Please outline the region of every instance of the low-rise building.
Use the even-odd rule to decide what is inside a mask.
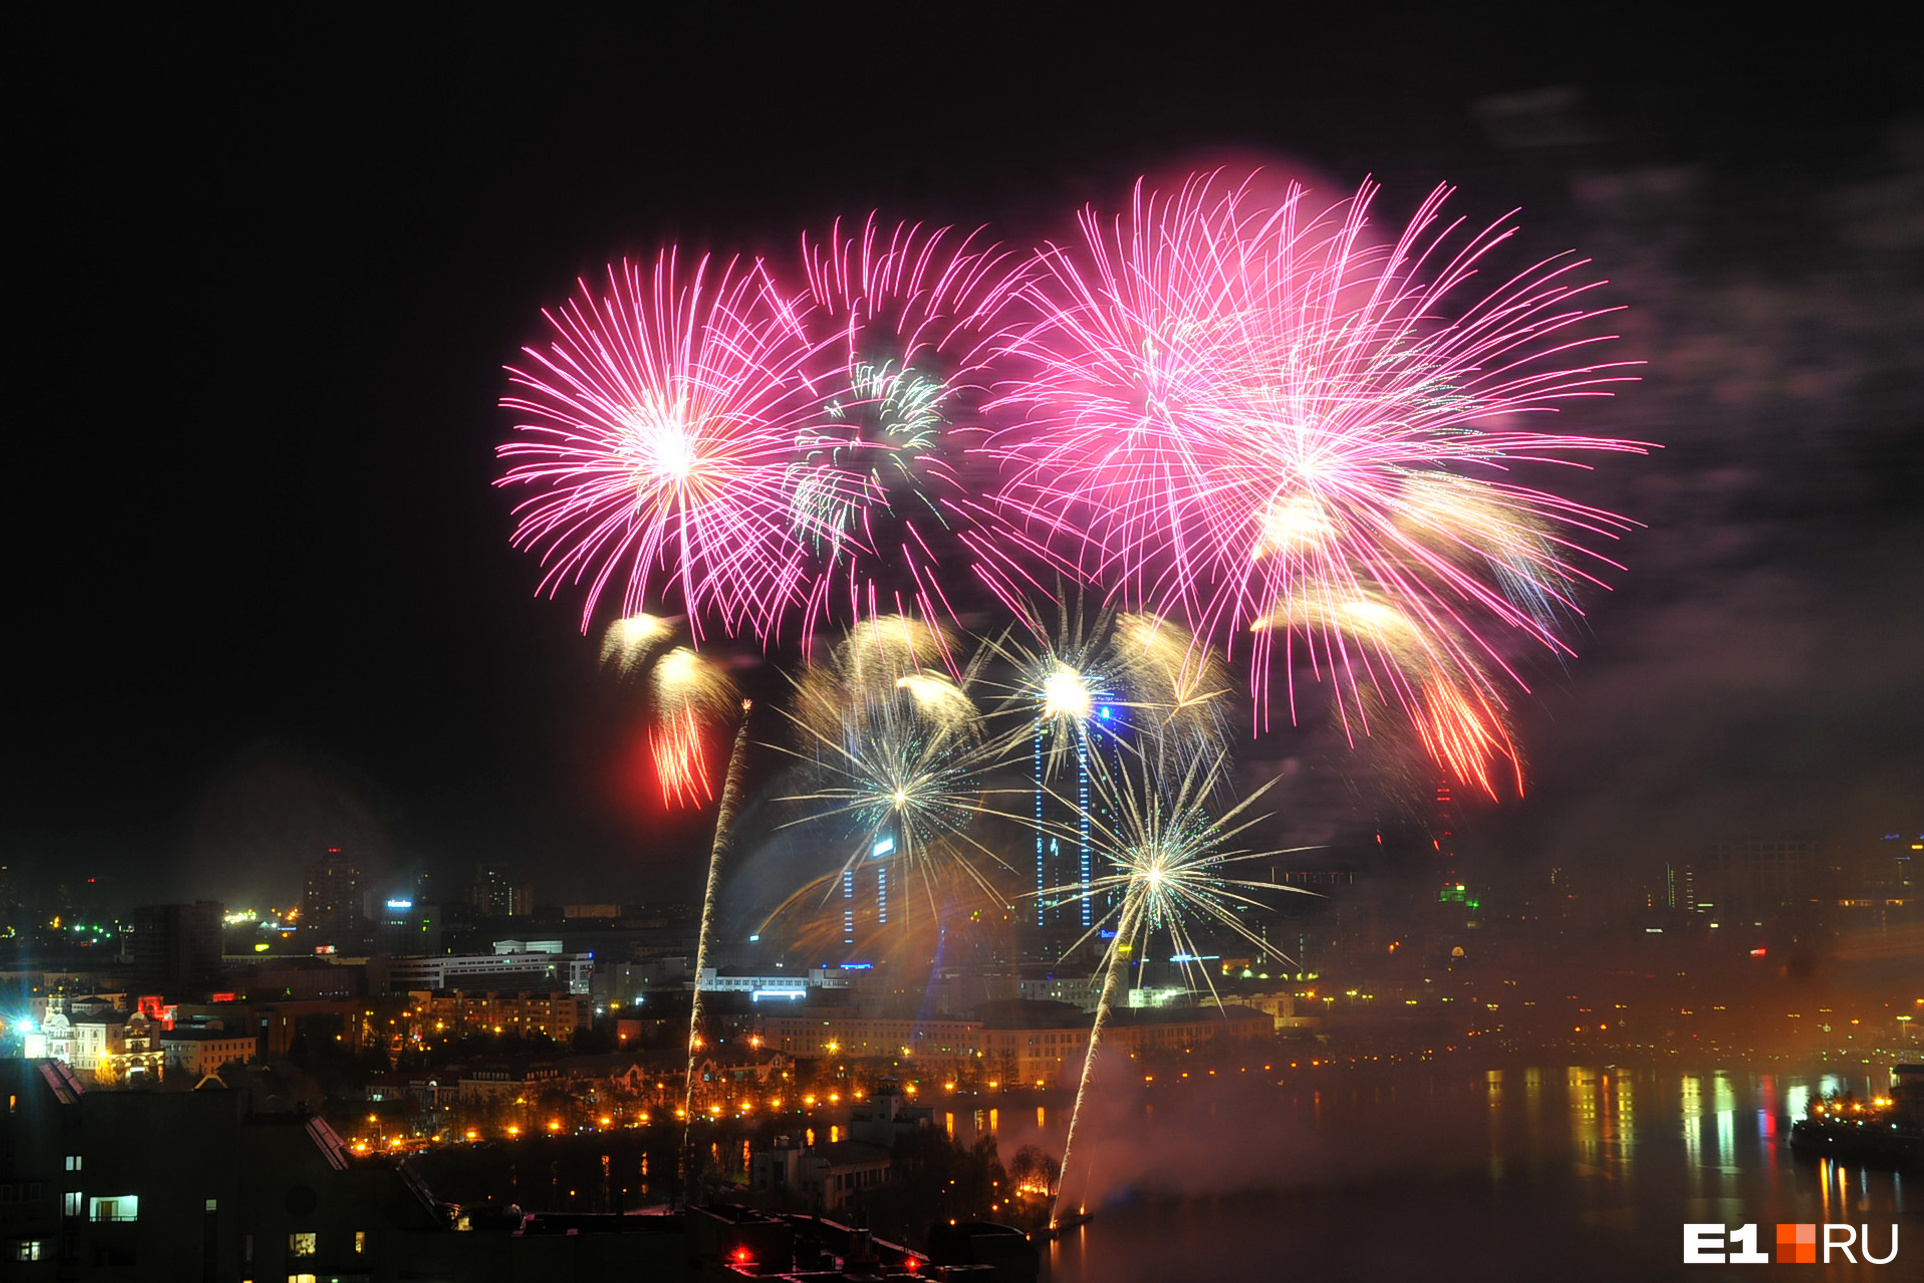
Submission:
[[[220,1025],[183,1024],[161,1032],[158,1041],[168,1071],[185,1074],[192,1081],[217,1072],[227,1064],[248,1062],[258,1055],[258,1037],[247,1030],[231,1031]]]
[[[799,1058],[836,1057],[921,1064],[933,1072],[959,1072],[970,1066],[992,1081],[1060,1086],[1072,1084],[1079,1076],[1094,1016],[1066,1003],[1016,1001],[985,1004],[973,1019],[932,1019],[854,1014],[823,1008],[763,1017],[763,1046]],[[1114,1011],[1105,1038],[1130,1052],[1181,1051],[1221,1040],[1244,1041],[1275,1037],[1272,1016],[1235,1005],[1121,1009]]]
[[[586,996],[592,992],[593,953],[562,953],[559,941],[506,941],[494,941],[494,952],[486,954],[372,958],[367,965],[369,992],[405,992],[417,990],[466,989],[561,989]]]
[[[701,970],[700,988],[704,993],[733,992],[750,994],[754,1001],[803,999],[813,990],[851,988],[851,973],[843,967],[814,967],[805,972],[759,971],[743,968],[705,968]]]
[[[1019,997],[1024,1000],[1062,1002],[1092,1013],[1099,1003],[1103,981],[1103,975],[1061,972],[1054,969],[1040,970],[1024,970],[1017,983]]]
[[[494,1063],[468,1069],[462,1072],[459,1082],[459,1098],[464,1101],[522,1097],[562,1081],[562,1072],[552,1065],[514,1064]]]
[[[773,1148],[750,1155],[750,1184],[755,1190],[788,1196],[815,1211],[834,1211],[846,1206],[862,1193],[888,1181],[892,1165],[890,1150],[879,1145],[850,1141],[797,1147],[786,1137],[778,1137]]]
[[[1322,1017],[1314,1010],[1300,1011],[1297,994],[1288,991],[1236,995],[1233,1004],[1261,1012],[1272,1017],[1276,1031],[1295,1030],[1315,1031],[1323,1024]]]
[[[544,1036],[564,1043],[577,1031],[593,1024],[589,998],[584,994],[562,990],[470,990],[454,988],[436,991],[410,990],[406,1034],[416,1045],[444,1037],[515,1033],[527,1036]]]

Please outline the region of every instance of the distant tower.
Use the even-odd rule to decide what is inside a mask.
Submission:
[[[858,920],[864,919],[873,924],[875,934],[887,928],[890,918],[890,867],[897,848],[894,833],[885,831],[877,836],[867,856],[858,863],[845,868],[840,875],[842,918],[842,944],[852,954],[858,942]],[[861,893],[865,886],[872,897],[865,913],[860,903]]]
[[[1924,833],[1895,832],[1884,835],[1879,844],[1875,870],[1869,882],[1874,885],[1906,893],[1911,892],[1919,883],[1919,869],[1924,863]]]
[[[1665,907],[1670,910],[1693,914],[1699,912],[1695,866],[1688,861],[1680,864],[1665,863]]]
[[[1757,912],[1768,911],[1804,900],[1819,891],[1821,866],[1815,841],[1787,834],[1747,836],[1716,842],[1711,850],[1704,890],[1715,894],[1714,902],[1699,901],[1700,907]]]
[[[1440,899],[1463,900],[1462,886],[1457,867],[1457,841],[1458,813],[1451,780],[1445,775],[1436,785],[1430,828],[1432,842],[1439,862],[1436,868],[1436,878],[1440,885]]]
[[[212,986],[221,978],[223,907],[219,902],[200,901],[190,904],[147,905],[133,908],[129,914],[127,945],[136,976],[143,982],[159,985],[176,996],[182,991]]]
[[[302,909],[304,929],[329,937],[349,937],[358,933],[363,925],[363,875],[358,866],[339,848],[328,848],[320,861],[307,867]]]
[[[470,890],[471,901],[482,916],[502,918],[529,915],[532,911],[532,889],[526,885],[516,886],[504,866],[486,865],[478,869],[475,883]]]
[[[1033,742],[1034,783],[1036,927],[1074,928],[1078,934],[1089,929],[1109,906],[1088,892],[1096,872],[1092,838],[1092,762],[1105,740],[1114,741],[1123,725],[1113,704],[1099,703],[1092,710],[1089,722],[1075,724],[1064,756],[1068,759],[1060,781],[1049,779],[1050,736],[1061,733],[1051,719],[1036,718]],[[1056,888],[1055,895],[1042,894]]]

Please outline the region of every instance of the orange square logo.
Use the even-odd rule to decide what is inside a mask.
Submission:
[[[1777,1252],[1776,1259],[1778,1263],[1816,1263],[1816,1234],[1817,1228],[1815,1224],[1778,1224],[1777,1229]]]

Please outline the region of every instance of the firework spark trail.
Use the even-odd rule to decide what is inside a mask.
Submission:
[[[602,593],[618,582],[624,615],[671,596],[680,599],[697,645],[709,620],[731,635],[746,630],[768,643],[806,600],[805,540],[825,533],[804,514],[798,531],[791,501],[798,484],[826,496],[860,495],[866,480],[820,458],[796,474],[795,443],[811,431],[821,411],[805,367],[816,352],[761,263],[712,265],[706,256],[685,271],[669,249],[649,268],[625,262],[611,267],[599,292],[581,280],[577,297],[545,315],[551,332],[546,347],[524,347],[527,365],[508,369],[514,391],[501,405],[521,416],[518,437],[497,449],[512,464],[497,484],[532,491],[517,507],[516,545],[541,551],[544,593],[586,584],[581,624],[586,631]]]
[[[1357,717],[1360,730],[1368,732],[1374,695],[1388,690],[1389,701],[1406,711],[1424,748],[1457,779],[1477,785],[1493,797],[1498,792],[1491,768],[1499,760],[1509,761],[1515,790],[1523,792],[1522,760],[1487,676],[1441,628],[1425,628],[1402,611],[1389,593],[1356,583],[1302,582],[1256,628],[1294,628],[1325,647],[1315,661],[1361,674],[1355,709],[1339,704],[1341,718]]]
[[[1062,1158],[1058,1168],[1056,1189],[1051,1192],[1050,1229],[1059,1223],[1059,1202],[1070,1167],[1078,1121],[1093,1075],[1099,1044],[1126,964],[1120,951],[1112,948],[1108,953],[1104,969],[1104,977],[1066,1132]],[[1126,901],[1118,921],[1117,938],[1134,937],[1140,924],[1131,921],[1129,916],[1130,902]],[[1086,1206],[1079,1205],[1078,1212],[1086,1211]]]
[[[968,663],[960,679],[920,666],[954,645],[925,624],[899,617],[864,620],[828,657],[810,666],[796,679],[794,707],[781,710],[799,733],[800,747],[771,746],[801,761],[808,785],[781,801],[808,806],[807,814],[782,824],[839,823],[847,830],[851,847],[840,873],[850,873],[882,847],[899,886],[918,878],[932,916],[940,918],[948,878],[958,876],[1001,903],[1002,895],[985,868],[1009,868],[1002,857],[968,831],[980,817],[1005,814],[992,803],[996,795],[1027,791],[997,788],[987,780],[1011,760],[1015,740],[992,732],[968,690],[976,682],[976,660]]]
[[[1020,625],[987,644],[989,652],[1004,661],[1013,677],[993,684],[1011,715],[1029,719],[1036,738],[1036,777],[1043,782],[1060,774],[1072,756],[1083,770],[1088,756],[1101,744],[1128,735],[1129,713],[1147,717],[1160,744],[1176,747],[1183,762],[1196,755],[1211,757],[1225,751],[1229,737],[1225,706],[1233,685],[1218,653],[1177,624],[1148,614],[1084,609],[1079,599],[1060,608],[1053,628],[1025,602]]]
[[[1226,700],[1234,688],[1226,666],[1217,651],[1174,622],[1147,614],[1126,612],[1118,617],[1115,650],[1119,661],[1143,703],[1162,712],[1160,731],[1174,744],[1205,755],[1224,750],[1228,740]]]
[[[1134,749],[1113,768],[1104,757],[1095,758],[1098,802],[1091,819],[1096,845],[1113,872],[1088,883],[1049,888],[1044,894],[1101,902],[1119,894],[1119,905],[1072,945],[1069,953],[1095,938],[1110,919],[1117,927],[1103,956],[1104,980],[1067,1135],[1057,1199],[1066,1184],[1079,1115],[1119,984],[1131,958],[1141,959],[1155,931],[1166,931],[1177,959],[1194,959],[1201,953],[1193,934],[1201,924],[1228,929],[1265,955],[1283,956],[1239,920],[1237,907],[1262,905],[1252,892],[1306,893],[1300,888],[1232,875],[1237,864],[1285,853],[1281,850],[1225,850],[1225,846],[1263,819],[1249,810],[1275,783],[1274,779],[1218,815],[1211,814],[1211,800],[1222,793],[1227,755],[1208,760],[1192,756],[1182,763],[1164,738],[1152,735],[1146,748]],[[1182,964],[1203,979],[1219,1008],[1222,1001],[1207,973],[1190,961]]]
[[[698,937],[694,987],[692,991],[688,1059],[684,1088],[684,1134],[681,1149],[680,1175],[683,1197],[686,1202],[692,1129],[694,1122],[693,1093],[698,1054],[702,1046],[699,1033],[703,974],[706,964],[721,864],[730,836],[730,829],[740,805],[752,700],[743,699],[740,704],[741,722],[733,742],[708,865]]]
[[[622,679],[631,680],[641,675],[660,648],[672,637],[673,631],[668,621],[657,616],[644,613],[616,619],[604,632],[599,661],[605,667],[613,667]]]
[[[649,673],[654,716],[649,731],[649,742],[663,799],[668,805],[700,806],[712,797],[706,743],[710,728],[722,722],[733,711],[736,695],[734,685],[720,668],[688,647],[676,647],[662,656]]]
[[[1442,222],[1439,187],[1389,246],[1367,238],[1373,184],[1318,214],[1298,186],[1274,209],[1215,174],[1193,178],[1172,196],[1139,187],[1130,210],[1112,223],[1085,211],[1080,243],[1048,248],[1024,297],[1043,317],[1008,347],[1011,378],[987,408],[1021,412],[1027,421],[995,433],[984,448],[1012,473],[987,506],[1001,508],[1026,535],[978,539],[976,549],[1006,601],[1021,589],[1021,558],[1042,555],[1060,569],[1101,585],[1122,605],[1186,620],[1200,637],[1232,651],[1246,645],[1258,728],[1267,722],[1272,651],[1280,637],[1284,670],[1299,637],[1353,706],[1369,676],[1356,645],[1293,630],[1254,630],[1304,580],[1377,585],[1448,656],[1443,678],[1508,670],[1494,638],[1510,632],[1568,654],[1553,625],[1576,611],[1571,588],[1594,579],[1583,537],[1615,537],[1628,521],[1500,476],[1516,464],[1566,463],[1579,452],[1644,452],[1642,443],[1515,429],[1511,416],[1551,411],[1573,398],[1607,395],[1628,362],[1580,361],[1592,317],[1575,259],[1545,259],[1462,307],[1453,301],[1512,230],[1496,224],[1453,247],[1460,224]],[[1501,741],[1429,727],[1425,741],[1477,757]],[[1439,701],[1437,707],[1502,706],[1493,682]],[[1420,724],[1431,705],[1407,696],[1405,706]]]
[[[1029,258],[953,230],[903,223],[887,228],[872,213],[858,232],[835,223],[823,240],[802,239],[802,260],[807,287],[798,322],[816,347],[809,378],[823,398],[819,412],[797,439],[798,473],[792,503],[794,525],[810,546],[805,630],[839,616],[851,623],[882,613],[913,613],[928,621],[954,617],[938,542],[957,517],[961,487],[951,437],[974,428],[986,360],[1007,340],[1002,315],[1027,275]],[[815,484],[821,459],[835,465],[828,485]]]

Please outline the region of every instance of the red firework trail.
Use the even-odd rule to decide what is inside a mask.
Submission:
[[[648,739],[663,799],[669,806],[698,807],[713,799],[704,735],[706,728],[691,709],[682,711],[670,721],[650,728]]]

